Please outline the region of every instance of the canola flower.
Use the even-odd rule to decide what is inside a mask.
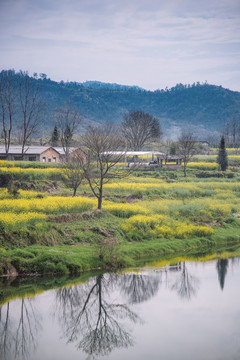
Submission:
[[[120,181],[105,184],[103,189],[130,193],[138,191],[153,191],[152,194],[163,195],[161,199],[131,203],[117,203],[103,200],[103,208],[115,215],[127,219],[121,225],[124,232],[130,236],[135,233],[144,238],[145,234],[158,238],[171,239],[175,238],[182,239],[197,236],[203,236],[210,237],[214,231],[211,227],[191,224],[190,220],[199,223],[208,223],[218,216],[227,216],[240,211],[240,183],[236,181],[214,180],[188,182],[187,181],[168,183],[161,179],[154,178],[130,176]],[[15,229],[30,223],[34,225],[36,229],[41,227],[48,214],[55,214],[65,212],[81,212],[97,207],[97,200],[85,197],[78,197],[46,196],[42,199],[37,197],[39,193],[32,191],[25,191],[21,190],[18,199],[12,199],[5,189],[0,189],[0,222],[6,229]],[[20,169],[24,171],[42,171],[46,173],[50,171],[61,171],[61,169],[48,169]],[[17,167],[12,167],[14,172]]]
[[[43,214],[35,212],[25,212],[18,214],[20,213],[6,212],[0,212],[0,227],[1,225],[5,228],[3,229],[13,230],[19,228],[19,225],[25,225],[30,223],[34,223],[45,220],[47,216],[46,214]]]
[[[198,206],[202,206],[202,208],[208,209],[212,214],[219,215],[224,215],[224,216],[239,212],[240,210],[240,203],[239,199],[230,199],[230,202],[226,202],[226,200],[218,199],[214,199],[208,198],[210,199],[204,199],[191,200],[190,203],[193,204],[198,204]]]
[[[148,234],[152,235],[153,237],[170,239],[175,238],[183,239],[194,236],[206,236],[211,237],[214,232],[212,228],[205,226],[188,224],[180,221],[176,221],[168,217],[159,215],[155,216],[154,215],[150,216],[137,215],[129,218],[126,222],[122,224],[122,229],[127,233],[137,233],[144,238]]]
[[[119,185],[121,183],[147,183],[145,184],[154,183],[163,183],[164,181],[163,179],[159,178],[155,178],[140,176],[127,176],[127,177],[123,179],[118,181]]]
[[[229,153],[230,151],[239,152],[240,149],[238,148],[226,148],[226,149]]]
[[[125,224],[123,224],[123,228],[127,229],[129,226],[137,229],[140,230],[154,229],[156,225],[158,225],[164,222],[164,219],[166,222],[167,217],[163,215],[153,215],[149,216],[145,215],[134,215],[136,216],[131,216],[127,221],[127,225]]]
[[[88,210],[96,206],[96,200],[84,197],[77,197],[71,198],[58,196],[54,197],[46,197],[41,199],[37,198],[29,199],[6,199],[0,201],[0,211],[4,212],[11,211],[18,213],[23,212],[35,212],[35,211],[44,213],[48,214],[55,213],[75,211],[83,211]]]
[[[189,218],[196,217],[208,219],[212,219],[213,216],[217,216],[221,215],[223,216],[230,215],[234,213],[238,213],[240,210],[240,198],[233,195],[228,197],[228,192],[224,193],[224,192],[217,192],[217,194],[211,197],[197,198],[188,199],[187,204],[184,200],[176,199],[160,199],[149,201],[145,201],[141,202],[141,205],[148,209],[151,213],[160,214],[164,214],[169,215],[176,218],[180,216]],[[224,194],[221,198],[220,194]]]
[[[2,160],[0,160],[0,167],[13,167],[14,166],[14,162],[10,161]]]
[[[160,194],[165,194],[169,191],[174,195],[179,197],[200,196],[205,196],[206,191],[209,190],[208,183],[188,183],[184,182],[172,183],[161,182],[149,183],[138,183],[121,182],[117,183],[110,183],[105,185],[105,189],[107,189],[121,192],[125,191],[126,192],[136,192],[140,191],[144,192],[155,191]]]
[[[54,174],[58,173],[58,174],[62,173],[62,169],[58,168],[30,168],[12,167],[0,167],[0,171],[3,172],[13,174],[17,174],[21,173],[32,174],[47,175]]]
[[[141,205],[124,203],[117,203],[105,202],[104,201],[103,206],[104,209],[109,211],[115,215],[121,217],[125,218],[135,214],[145,214],[149,213],[149,211]]]
[[[240,183],[233,181],[235,182],[219,181],[214,181],[210,180],[212,181],[203,182],[199,182],[198,181],[197,186],[204,188],[213,189],[216,191],[224,190],[225,191],[240,191]]]
[[[214,162],[206,162],[200,161],[198,162],[189,162],[188,165],[189,168],[206,169],[218,169],[218,163]]]
[[[174,265],[181,262],[186,262],[186,261],[194,263],[197,262],[206,262],[218,259],[227,259],[232,258],[235,256],[240,256],[240,251],[239,249],[232,252],[228,252],[228,251],[211,254],[204,255],[198,256],[193,256],[189,255],[185,256],[178,256],[174,258],[168,259],[162,259],[157,261],[153,261],[143,265],[146,267],[164,267],[168,265]]]
[[[23,190],[19,189],[18,192],[18,198],[25,198],[27,199],[34,198],[40,195],[44,197],[45,195],[35,191],[31,190]],[[0,188],[0,200],[2,199],[6,199],[14,197],[8,192],[9,191],[5,188]]]
[[[210,163],[215,162],[216,164],[217,160],[217,155],[195,155],[193,156],[191,161],[194,162],[205,162]]]

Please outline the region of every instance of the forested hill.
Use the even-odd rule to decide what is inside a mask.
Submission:
[[[206,84],[201,84],[185,85],[179,84],[170,89],[151,91],[147,91],[136,86],[131,87],[122,85],[112,84],[106,84],[98,82],[88,82],[83,84],[75,82],[56,82],[49,79],[45,76],[33,80],[39,83],[40,87],[40,95],[46,104],[45,110],[45,114],[42,120],[45,129],[52,130],[55,122],[55,115],[64,104],[70,100],[71,104],[78,109],[87,122],[92,121],[102,122],[105,121],[119,123],[122,119],[123,115],[129,110],[142,110],[151,114],[159,118],[164,129],[171,127],[188,124],[200,127],[209,130],[220,130],[227,121],[231,120],[237,116],[239,121],[240,107],[240,92],[235,92],[218,86]]]

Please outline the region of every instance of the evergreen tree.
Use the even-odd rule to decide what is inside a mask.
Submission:
[[[60,138],[58,129],[57,125],[55,125],[51,138],[51,140],[50,141],[52,146],[58,146],[59,138],[59,136]]]
[[[228,166],[228,162],[227,153],[225,145],[225,139],[223,135],[222,137],[219,146],[219,150],[218,154],[217,161],[221,170],[222,171],[226,171],[226,170]]]
[[[172,142],[170,145],[169,151],[170,155],[176,155],[176,143]]]

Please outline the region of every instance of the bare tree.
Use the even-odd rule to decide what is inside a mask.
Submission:
[[[0,308],[0,357],[2,360],[17,359],[27,359],[32,351],[36,348],[38,339],[37,334],[41,327],[40,316],[34,307],[32,299],[24,299],[22,298],[14,308],[12,309],[9,302],[1,307]]]
[[[177,294],[182,298],[187,300],[191,299],[193,295],[195,295],[199,287],[199,279],[194,276],[190,275],[188,271],[185,262],[182,262],[182,271],[179,278],[177,278],[176,282],[172,285],[172,290],[176,290]]]
[[[3,71],[0,75],[0,106],[1,120],[2,130],[4,141],[6,156],[6,160],[8,157],[9,149],[11,141],[11,135],[13,127],[13,118],[16,107],[16,88],[14,80],[15,70],[9,70],[7,71]]]
[[[29,77],[27,72],[20,71],[19,76],[19,93],[20,103],[22,118],[19,124],[19,128],[21,140],[22,148],[22,158],[25,151],[25,147],[28,140],[34,133],[37,129],[40,124],[40,115],[42,114],[44,106],[43,102],[39,98],[39,86],[35,76],[35,78]]]
[[[115,349],[122,348],[126,348],[133,345],[133,340],[131,335],[119,320],[127,319],[133,323],[136,323],[141,321],[138,315],[129,308],[126,303],[112,302],[109,297],[110,291],[114,289],[112,278],[112,274],[101,274],[94,278],[91,278],[88,283],[70,288],[61,289],[56,292],[57,300],[57,309],[59,309],[60,320],[63,324],[65,329],[64,335],[67,339],[67,343],[76,343],[76,347],[83,350],[90,358],[95,358],[95,356],[107,356]]]
[[[82,182],[84,178],[84,175],[81,164],[85,162],[85,157],[81,150],[77,150],[74,155],[73,155],[68,159],[69,160],[64,162],[63,167],[63,180],[66,186],[72,189],[73,189],[73,197],[75,196],[78,188]]]
[[[125,177],[127,175],[127,171],[116,165],[121,161],[124,156],[124,142],[116,134],[115,128],[109,124],[101,126],[90,126],[88,130],[82,139],[83,148],[86,155],[86,162],[82,160],[81,167],[83,171],[85,179],[86,179],[93,193],[96,197],[98,201],[98,209],[102,209],[103,189],[104,185],[112,179],[117,179]]]
[[[182,133],[178,141],[178,149],[181,156],[182,154],[183,159],[184,169],[184,177],[186,177],[186,170],[188,162],[190,161],[195,152],[196,146],[196,140],[191,132],[182,132]]]
[[[231,132],[231,127],[229,119],[227,122],[225,122],[222,133],[223,133],[224,137],[225,137],[227,145],[228,144],[230,144]]]
[[[122,132],[123,136],[126,140],[130,149],[136,151],[141,150],[148,141],[155,140],[159,139],[162,134],[160,124],[158,119],[149,114],[142,111],[130,111],[129,113],[125,114],[122,123]]]
[[[6,360],[11,357],[8,355],[11,354],[12,350],[12,345],[14,341],[14,335],[11,330],[10,315],[10,303],[8,302],[4,307],[0,306],[0,351],[1,359]]]
[[[235,149],[236,148],[237,140],[237,130],[238,126],[237,119],[235,116],[232,121],[232,145]]]
[[[231,147],[237,148],[239,147],[240,129],[239,113],[237,112],[236,112],[231,116],[233,117],[226,122],[225,123],[223,127],[222,132],[225,138],[226,144]]]
[[[152,297],[158,292],[161,279],[160,277],[155,275],[133,274],[123,274],[118,276],[119,282],[120,287],[123,294],[127,296],[129,301],[131,304],[140,303],[148,300]]]
[[[81,118],[79,114],[75,109],[74,111],[69,103],[62,108],[60,112],[57,116],[57,125],[59,129],[60,133],[60,140],[65,154],[66,160],[68,160],[70,151],[70,147],[72,146],[73,142],[73,137],[77,130],[81,122]]]

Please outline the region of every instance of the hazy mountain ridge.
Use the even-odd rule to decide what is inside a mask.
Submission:
[[[64,104],[69,101],[80,113],[85,118],[85,122],[103,122],[105,121],[117,123],[121,122],[123,115],[130,110],[142,110],[151,114],[159,118],[164,129],[182,126],[186,124],[199,127],[208,131],[220,130],[226,122],[232,119],[240,114],[240,92],[232,91],[218,86],[206,84],[201,84],[185,85],[179,84],[170,89],[152,91],[140,90],[134,86],[127,88],[123,85],[107,84],[102,87],[100,82],[90,82],[91,87],[84,86],[84,84],[75,82],[56,82],[46,78],[34,79],[40,86],[40,95],[42,99],[46,104],[44,116],[42,118],[42,129],[46,132],[53,129],[56,119],[56,115]]]
[[[108,83],[97,81],[86,81],[82,83],[79,83],[79,85],[81,85],[87,88],[97,89],[101,89],[118,90],[129,90],[142,91],[146,91],[146,90],[138,86],[132,85],[122,85],[115,83]]]

